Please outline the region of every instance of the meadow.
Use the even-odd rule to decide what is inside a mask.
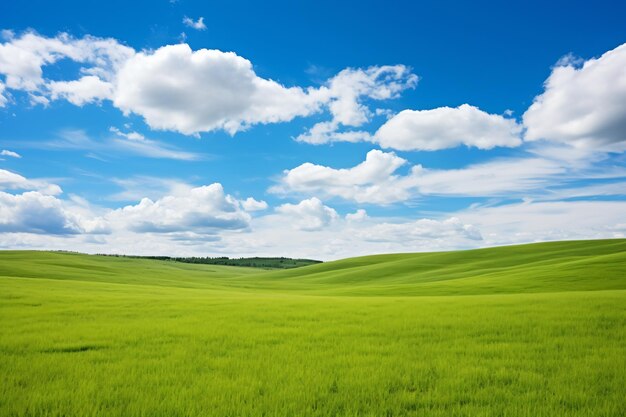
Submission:
[[[285,270],[273,270],[46,252],[0,251],[0,416],[565,416],[626,416],[626,239],[535,244],[455,252],[382,255],[350,259]]]

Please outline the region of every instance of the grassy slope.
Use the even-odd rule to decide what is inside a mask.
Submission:
[[[245,291],[264,291],[327,295],[368,295],[372,296],[393,295],[462,295],[626,289],[626,239],[554,242],[462,251],[380,255],[346,259],[289,270],[270,271],[252,268],[188,264],[142,259],[107,257],[62,253],[21,251],[0,251],[0,276],[26,277],[109,282],[132,284]]]
[[[273,272],[255,276],[250,280],[243,277],[238,280],[257,287],[331,294],[356,295],[445,295],[574,291],[579,290],[626,289],[626,239],[609,240],[554,242],[463,251],[426,253],[380,255],[348,259],[316,265],[297,270]]]
[[[607,241],[567,242],[449,253],[391,255],[357,258],[287,271],[270,272],[252,269],[37,252],[0,252],[0,416],[59,416],[64,415],[145,416],[405,416],[613,416],[626,414],[626,273],[626,240]]]
[[[213,265],[201,265],[133,258],[97,256],[69,253],[30,251],[1,251],[0,256],[0,277],[41,278],[63,280],[78,280],[82,281],[161,286],[184,288],[218,288],[228,287],[227,279],[262,273],[262,269]]]

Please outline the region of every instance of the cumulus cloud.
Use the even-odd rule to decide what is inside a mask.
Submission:
[[[135,53],[133,49],[125,46],[113,39],[106,39],[89,36],[77,39],[63,33],[51,38],[41,36],[33,32],[27,32],[17,37],[11,32],[5,32],[5,42],[0,44],[0,74],[5,76],[4,87],[9,89],[27,91],[34,103],[47,103],[50,98],[66,98],[75,104],[81,104],[110,97],[113,79],[120,65]],[[63,59],[69,59],[82,65],[79,72],[84,76],[78,80],[50,80],[44,77],[44,68]]]
[[[304,200],[297,204],[284,204],[276,208],[277,212],[283,215],[292,226],[304,231],[315,231],[320,230],[328,226],[339,217],[336,210],[324,205],[318,198],[314,197],[309,199]]]
[[[245,200],[242,201],[241,204],[244,210],[249,212],[254,211],[258,211],[265,210],[268,208],[268,204],[264,201],[259,201],[251,197],[250,197]]]
[[[411,69],[403,65],[394,66],[375,66],[364,69],[346,69],[330,79],[321,91],[332,118],[332,120],[318,123],[306,132],[298,136],[295,140],[313,144],[321,144],[336,141],[345,141],[350,142],[367,141],[371,139],[369,133],[362,131],[338,131],[343,127],[358,127],[368,122],[374,114],[364,102],[368,100],[385,100],[397,98],[402,91],[409,88],[413,88],[417,85],[418,77],[411,73]]]
[[[78,106],[109,99],[126,114],[134,113],[143,117],[152,128],[172,130],[187,134],[223,129],[232,134],[253,124],[289,121],[295,117],[308,115],[318,110],[323,96],[320,90],[295,87],[287,88],[276,82],[256,75],[249,61],[231,52],[204,49],[193,52],[187,44],[165,46],[153,51],[137,52],[112,39],[104,39],[88,36],[78,39],[63,33],[52,38],[44,37],[32,32],[27,32],[20,36],[10,35],[6,42],[0,44],[0,74],[6,76],[1,88],[28,92],[33,103],[47,104],[52,100],[64,99]],[[80,78],[72,80],[50,80],[44,76],[44,68],[63,59],[68,59],[83,65]],[[0,90],[2,106],[6,105],[6,97]]]
[[[377,100],[384,100],[397,98],[400,92],[408,88],[412,88],[418,83],[418,77],[411,73],[411,69],[403,65],[393,66],[375,66],[365,69],[346,69],[342,71],[328,82],[328,93],[331,99],[328,105],[334,121],[346,126],[359,126],[366,122],[371,115],[370,110],[359,100],[366,98]]]
[[[40,179],[29,179],[15,173],[0,169],[0,233],[25,233],[49,235],[98,234],[109,232],[103,219],[86,209],[87,203],[77,198],[65,200],[58,197],[63,193],[59,186]],[[26,190],[25,192],[14,194],[15,190]]]
[[[47,105],[52,101],[63,99],[79,106],[109,100],[127,115],[132,113],[141,116],[151,128],[176,131],[186,134],[224,130],[232,134],[256,124],[285,122],[326,110],[332,118],[315,125],[295,139],[309,143],[318,144],[339,141],[353,142],[368,141],[399,150],[439,150],[463,144],[483,149],[499,146],[519,146],[521,128],[514,119],[488,113],[467,104],[454,108],[444,107],[427,110],[405,110],[390,119],[373,135],[359,128],[384,111],[371,111],[369,101],[397,98],[403,90],[415,87],[419,78],[403,65],[375,66],[364,69],[345,69],[318,88],[289,87],[256,74],[250,61],[234,53],[203,49],[194,51],[186,44],[164,46],[152,51],[137,52],[114,39],[89,36],[76,38],[64,33],[49,38],[30,31],[18,35],[6,30],[0,48],[0,108],[15,100],[10,91],[26,92],[32,103]],[[622,69],[626,63],[626,44],[584,63],[570,57],[560,60],[545,83],[545,90],[524,114],[525,139],[529,141],[543,139],[570,144],[582,148],[616,151],[626,150],[624,103],[626,99],[626,76]],[[50,79],[44,69],[63,60],[70,60],[80,65],[77,79]],[[204,24],[202,18],[185,20],[192,26],[200,29]]]
[[[153,199],[144,198],[138,203],[115,209],[94,206],[82,198],[72,195],[68,197],[50,195],[37,191],[27,191],[17,195],[0,190],[0,247],[23,248],[67,249],[85,251],[126,253],[189,254],[190,247],[206,249],[208,244],[214,253],[224,247],[223,238],[233,234],[250,233],[250,224],[252,217],[244,210],[260,210],[268,204],[253,199],[239,200],[225,193],[221,185],[216,183],[207,186],[193,187],[171,186],[170,194]],[[137,240],[146,235],[150,236],[139,249],[136,245]]]
[[[204,17],[200,17],[196,20],[195,21],[189,17],[185,16],[182,21],[184,25],[200,31],[204,30],[208,29],[207,28],[204,22]]]
[[[285,171],[278,184],[270,188],[270,192],[282,195],[297,193],[305,195],[322,195],[328,197],[336,197],[361,203],[387,204],[404,201],[423,195],[464,196],[484,196],[513,195],[546,186],[550,180],[566,171],[559,162],[544,158],[519,158],[499,159],[458,169],[428,169],[418,165],[412,166],[407,174],[402,175],[397,172],[400,167],[407,165],[408,161],[391,152],[373,150],[367,153],[365,161],[354,167],[338,169],[309,163],[303,164],[293,169]]]
[[[13,151],[7,150],[3,150],[1,151],[0,152],[0,156],[6,156],[14,158],[21,158],[21,155]]]
[[[318,110],[319,102],[317,95],[297,87],[287,88],[274,81],[258,77],[253,70],[251,62],[231,52],[203,49],[194,52],[185,44],[161,47],[152,53],[142,52],[127,61],[118,74],[114,104],[125,112],[141,115],[152,128],[173,130],[188,134],[222,129],[233,134],[253,124],[288,121],[298,116],[308,115]]]
[[[224,193],[222,186],[217,184],[192,188],[180,193],[167,195],[154,200],[143,198],[139,203],[115,209],[108,209],[92,206],[80,197],[72,196],[68,199],[44,194],[37,191],[29,191],[15,195],[0,191],[0,239],[4,233],[29,242],[38,241],[40,247],[53,247],[72,248],[71,243],[52,245],[54,236],[74,236],[73,243],[90,244],[97,248],[106,248],[108,243],[123,241],[130,244],[126,249],[126,253],[138,253],[131,243],[143,235],[148,235],[162,247],[172,248],[178,245],[201,245],[209,243],[218,247],[223,236],[228,233],[250,232],[251,216],[241,208],[244,202]],[[47,236],[46,241],[34,240],[25,236],[35,234]],[[96,236],[87,240],[85,236]]]
[[[408,162],[392,153],[387,153],[377,150],[373,150],[367,153],[365,161],[352,168],[339,169],[308,163],[303,164],[293,169],[284,171],[279,184],[271,188],[271,192],[284,195],[293,192],[305,194],[318,194],[333,197],[339,197],[361,203],[387,203],[409,199],[409,189],[398,185],[402,178],[394,175],[395,171]]]
[[[62,192],[61,188],[56,184],[52,184],[44,180],[34,179],[28,179],[23,176],[7,170],[0,169],[0,190],[33,190],[46,195],[57,195]]]
[[[53,101],[62,97],[74,105],[81,106],[88,103],[99,102],[105,99],[111,99],[113,95],[113,86],[108,82],[103,81],[98,76],[90,75],[81,77],[79,80],[69,81],[50,81],[47,86],[50,91],[50,97]]]
[[[61,235],[82,233],[83,230],[75,218],[63,208],[61,201],[54,196],[46,195],[34,191],[30,191],[17,195],[0,192],[0,233],[13,232],[20,232]]]
[[[509,147],[519,146],[521,142],[520,136],[522,128],[515,120],[484,112],[476,107],[466,104],[455,108],[443,107],[430,110],[404,110],[393,117],[380,127],[374,136],[374,141],[379,143],[382,147],[408,151],[413,150],[421,150],[434,151],[464,145],[481,149],[491,149],[498,146]]]
[[[251,218],[247,211],[260,210],[268,206],[265,202],[252,199],[239,200],[224,192],[222,185],[218,183],[197,187],[192,187],[178,183],[169,185],[170,194],[154,199],[142,198],[140,202],[116,209],[109,209],[90,205],[86,200],[74,195],[64,198],[60,196],[61,190],[58,186],[39,180],[31,180],[5,170],[0,170],[0,191],[0,204],[0,233],[29,233],[59,235],[82,234],[112,234],[145,233],[163,235],[178,241],[218,241],[221,233],[226,231],[239,232],[248,230]],[[29,190],[21,194],[12,194],[7,191],[16,189]]]
[[[324,110],[331,114],[331,120],[316,126],[297,139],[312,143],[320,143],[332,140],[355,141],[367,140],[369,135],[361,131],[338,131],[343,127],[358,127],[369,121],[373,114],[367,105],[367,100],[384,100],[397,98],[402,90],[415,87],[418,79],[405,65],[375,66],[364,69],[345,69],[319,87],[285,86],[273,80],[257,76],[251,62],[235,53],[204,49],[194,51],[185,43],[138,52],[114,40],[88,36],[78,39],[64,33],[47,38],[31,31],[18,36],[10,32],[0,46],[0,72],[5,78],[0,85],[0,107],[9,103],[4,89],[27,92],[32,103],[46,105],[55,100],[64,99],[77,106],[109,100],[126,114],[138,114],[153,129],[176,131],[187,135],[220,130],[233,134],[256,124],[285,122]],[[45,68],[64,59],[71,60],[81,65],[78,79],[48,79]],[[202,17],[195,21],[186,17],[185,23],[197,29],[205,28]]]
[[[486,207],[477,206],[444,216],[392,219],[372,217],[359,222],[337,219],[329,226],[315,231],[306,231],[292,226],[281,213],[272,213],[252,219],[250,231],[243,233],[234,232],[215,235],[199,235],[192,232],[153,233],[147,238],[134,232],[114,230],[108,235],[79,234],[59,235],[28,233],[0,233],[0,248],[29,248],[64,249],[102,253],[116,253],[181,256],[216,254],[227,256],[288,256],[328,260],[381,253],[417,252],[461,249],[538,241],[592,238],[626,238],[626,201],[563,201],[558,202],[532,202]],[[138,239],[142,239],[142,246],[137,245]]]
[[[339,124],[334,121],[318,122],[304,133],[296,137],[296,141],[317,145],[325,144],[331,142],[366,142],[371,141],[371,134],[365,131],[358,130],[342,132],[338,132]]]
[[[360,222],[365,220],[369,218],[365,209],[358,209],[353,213],[347,213],[345,217],[347,221],[352,222]]]
[[[135,232],[166,233],[193,231],[199,234],[215,234],[221,230],[242,230],[248,227],[250,219],[249,214],[242,210],[237,200],[224,192],[222,185],[217,182],[211,185],[193,188],[183,195],[171,195],[163,197],[155,201],[145,198],[135,205],[131,205],[118,209],[107,215],[107,219],[113,224],[122,225],[126,228]]]
[[[545,91],[534,99],[533,103],[523,116],[523,123],[526,129],[525,139],[529,141],[542,139],[564,143],[577,147],[591,150],[622,151],[626,149],[626,59],[626,43],[594,59],[587,60],[582,64],[570,58],[560,61],[545,83]]]
[[[276,255],[330,259],[377,253],[446,250],[546,240],[622,237],[626,236],[625,201],[531,201],[493,206],[475,206],[445,216],[392,218],[370,217],[362,208],[343,217],[316,198],[280,206],[273,212],[253,218],[244,212],[247,200],[238,200],[225,193],[219,183],[202,187],[173,187],[168,195],[113,210],[91,206],[87,201],[75,196],[64,198],[30,190],[18,195],[0,190],[0,247],[62,249],[96,252],[177,255],[219,253],[230,256]],[[621,184],[615,184],[616,189],[587,190],[574,196],[609,195],[619,191]],[[141,248],[136,245],[137,239],[142,239]]]

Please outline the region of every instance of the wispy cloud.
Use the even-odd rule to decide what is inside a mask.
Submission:
[[[183,19],[183,24],[194,29],[199,30],[206,30],[207,28],[204,22],[204,18],[200,17],[196,20],[195,21],[191,18],[190,18],[186,16]]]
[[[111,128],[111,132],[117,136],[110,141],[119,148],[138,155],[153,158],[157,158],[183,160],[188,160],[190,161],[204,159],[204,155],[179,150],[171,145],[148,139],[138,132],[122,132],[116,128]]]
[[[196,161],[209,159],[211,155],[184,151],[172,145],[149,139],[136,132],[123,132],[116,128],[111,128],[111,134],[102,140],[93,139],[83,129],[66,129],[59,132],[56,139],[39,142],[25,142],[15,143],[19,146],[39,149],[60,150],[83,150],[88,151],[86,156],[97,160],[106,161],[108,157],[115,157],[125,155],[132,155],[150,158],[190,161]]]
[[[8,150],[3,150],[1,151],[0,152],[0,156],[6,156],[16,158],[21,158],[21,155],[15,152]]]
[[[155,200],[165,195],[180,195],[190,191],[193,186],[179,179],[173,178],[166,178],[151,176],[135,176],[128,178],[112,178],[111,181],[123,190],[110,196],[107,199],[114,201],[139,201],[143,198],[148,198]]]

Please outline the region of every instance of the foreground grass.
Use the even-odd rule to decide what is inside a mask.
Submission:
[[[527,286],[518,291],[520,277],[491,282],[495,294],[420,296],[402,297],[395,295],[403,287],[412,295],[426,277],[416,273],[413,282],[399,273],[396,281],[386,275],[377,280],[368,275],[370,290],[361,282],[356,284],[367,297],[309,294],[323,292],[318,281],[320,272],[304,273],[299,293],[291,275],[275,275],[273,279],[263,271],[186,265],[170,270],[154,261],[102,264],[100,257],[16,252],[0,254],[0,376],[0,416],[21,416],[499,416],[614,416],[626,414],[626,275],[609,273],[624,267],[623,251],[596,248],[624,241],[587,242],[587,256],[606,259],[597,269],[610,272],[586,277],[589,282],[554,290],[563,273],[526,275]],[[327,283],[326,292],[346,293],[346,282]],[[365,264],[362,259],[338,262],[337,274],[346,273],[346,263]],[[471,294],[476,291],[462,277],[456,281]],[[442,292],[456,280],[438,280]],[[483,252],[483,261],[469,256],[471,263],[493,260]],[[527,257],[533,246],[517,248]],[[538,271],[535,262],[527,262],[532,271]],[[425,289],[433,292],[432,279]],[[302,269],[326,267],[332,263]]]

